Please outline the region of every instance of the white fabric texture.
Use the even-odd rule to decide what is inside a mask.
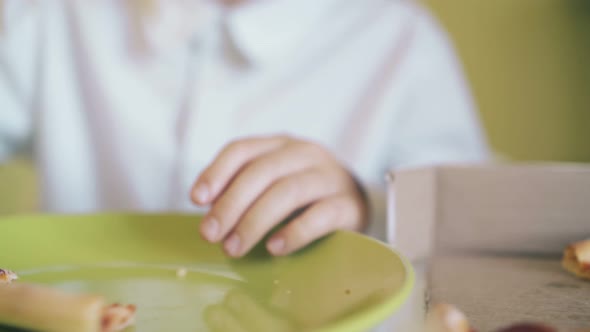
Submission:
[[[39,173],[43,211],[77,214],[100,211],[198,211],[187,195],[194,180],[225,144],[240,137],[285,134],[319,142],[332,151],[368,189],[373,202],[371,236],[385,239],[385,174],[389,169],[450,162],[476,162],[486,159],[488,150],[468,88],[451,45],[436,21],[422,8],[410,1],[368,0],[260,0],[229,8],[216,1],[155,1],[156,10],[139,15],[127,6],[131,1],[43,1],[5,0],[4,27],[0,35],[0,162],[29,145]]]

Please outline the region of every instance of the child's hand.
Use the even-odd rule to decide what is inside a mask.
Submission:
[[[298,210],[304,208],[302,212],[270,238],[266,245],[273,255],[284,255],[294,251],[327,234],[338,229],[360,230],[366,224],[368,211],[366,198],[353,177],[329,152],[316,144],[282,136],[238,140],[225,147],[217,157],[203,172],[197,180],[192,191],[192,198],[199,205],[212,204],[210,211],[204,218],[200,228],[203,237],[210,242],[224,241],[224,248],[228,255],[238,257],[244,255],[274,227]]]

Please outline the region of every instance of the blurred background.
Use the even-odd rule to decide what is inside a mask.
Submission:
[[[490,142],[496,153],[504,159],[519,161],[557,161],[590,162],[590,0],[424,0],[425,4],[432,10],[448,31],[462,60]],[[0,167],[0,214],[30,211],[35,209],[35,181],[34,172],[27,161],[19,160]]]
[[[438,16],[453,39],[463,62],[481,113],[490,141],[496,152],[510,159],[523,160],[548,160],[590,162],[590,0],[503,0],[483,1],[461,0],[430,0],[425,1]]]

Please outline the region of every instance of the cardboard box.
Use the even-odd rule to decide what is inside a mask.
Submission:
[[[389,220],[388,241],[409,258],[415,260],[428,257],[433,253],[476,251],[510,254],[553,254],[561,252],[567,244],[590,236],[590,166],[581,164],[496,164],[472,166],[445,166],[397,171],[391,174],[388,202],[389,206],[388,216]]]
[[[578,278],[565,271],[560,264],[563,249],[570,243],[590,237],[590,166],[574,164],[519,164],[515,165],[447,166],[398,171],[391,175],[388,200],[389,208],[389,239],[398,250],[413,261],[428,262],[426,308],[431,303],[445,302],[453,304],[465,312],[472,326],[479,331],[490,331],[524,321],[544,323],[569,330],[590,327],[590,282]]]

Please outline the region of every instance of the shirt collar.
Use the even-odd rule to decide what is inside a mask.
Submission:
[[[249,63],[255,65],[272,63],[284,58],[288,54],[294,51],[314,29],[323,16],[328,14],[330,5],[336,0],[252,0],[226,12],[225,25],[228,36],[236,51]]]

